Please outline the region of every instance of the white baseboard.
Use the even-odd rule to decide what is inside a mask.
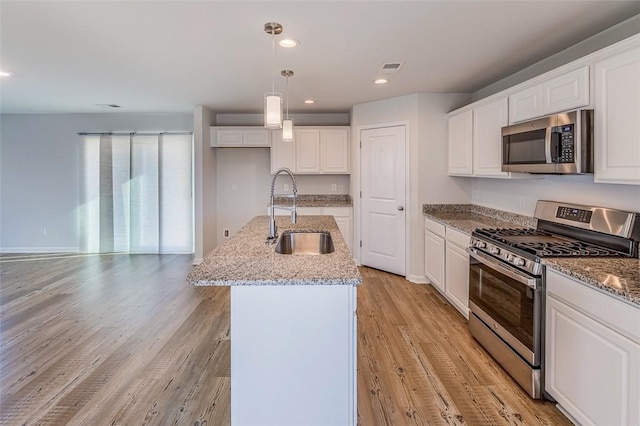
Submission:
[[[198,265],[202,263],[203,262],[203,258],[194,258],[193,263],[191,264],[196,265]]]
[[[79,253],[79,247],[0,247],[0,253]]]
[[[413,275],[409,275],[405,278],[409,281],[413,283],[420,284],[430,284],[430,282],[425,276]]]

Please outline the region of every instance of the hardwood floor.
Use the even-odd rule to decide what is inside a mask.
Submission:
[[[0,261],[0,424],[145,425],[149,424],[230,425],[230,383],[229,288],[196,288],[183,280],[190,267],[191,256],[177,255],[1,256]],[[552,404],[531,400],[470,337],[464,320],[431,286],[411,284],[399,277],[363,267],[364,285],[358,288],[358,416],[360,425],[467,424],[570,424]]]

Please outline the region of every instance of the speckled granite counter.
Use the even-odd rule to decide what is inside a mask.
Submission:
[[[612,294],[623,300],[632,304],[640,309],[640,259],[635,258],[543,258],[542,263],[548,267],[573,277],[585,283]]]
[[[335,248],[335,252],[324,255],[285,255],[274,253],[275,244],[266,244],[266,238],[268,231],[268,216],[257,216],[236,233],[230,240],[207,255],[202,263],[193,268],[186,278],[191,284],[203,286],[272,285],[359,285],[362,281],[360,274],[332,216],[299,216],[297,225],[291,224],[288,216],[275,217],[279,234],[288,229],[329,231],[332,235]]]
[[[640,308],[640,259],[618,258],[543,258],[542,263],[548,267],[573,277],[588,285],[601,290]],[[537,219],[470,204],[436,204],[434,205],[423,205],[423,214],[427,217],[469,234],[476,228],[491,228],[536,227]]]
[[[467,204],[425,204],[423,207],[423,213],[425,216],[466,233],[469,234],[476,228],[493,228],[536,227],[537,221],[535,218],[520,215],[475,205]]]
[[[351,195],[330,195],[300,194],[297,198],[297,207],[352,207],[353,205]],[[292,198],[284,197],[276,197],[275,201],[276,205],[287,206],[292,205]]]

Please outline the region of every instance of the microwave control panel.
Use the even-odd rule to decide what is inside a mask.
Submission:
[[[575,161],[574,154],[574,124],[565,125],[559,126],[560,134],[560,151],[558,159],[558,163],[572,163]]]

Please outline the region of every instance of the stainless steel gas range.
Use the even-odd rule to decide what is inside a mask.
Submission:
[[[471,333],[482,345],[533,398],[542,398],[544,390],[544,307],[545,269],[540,259],[544,257],[628,257],[637,256],[640,237],[640,219],[638,213],[548,201],[538,201],[534,215],[538,220],[537,228],[511,229],[477,229],[472,233],[471,247],[467,249],[470,256],[469,295],[470,314],[469,325]]]

